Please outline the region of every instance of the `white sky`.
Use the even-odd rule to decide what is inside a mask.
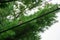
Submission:
[[[60,40],[60,13],[57,14],[58,18],[57,17],[58,22],[53,25],[47,30],[43,33],[41,33],[41,35],[42,39],[40,40]]]
[[[42,39],[40,40],[60,40],[60,12],[57,14],[58,18],[57,17],[58,22],[53,25],[47,30],[43,33],[41,33],[41,35]],[[60,4],[60,0],[53,0],[52,3],[56,4],[56,3]]]
[[[45,1],[49,1],[53,3],[53,4],[57,4],[55,3],[60,4],[60,0],[47,0]]]

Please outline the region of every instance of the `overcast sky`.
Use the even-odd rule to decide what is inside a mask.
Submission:
[[[41,33],[41,35],[42,39],[40,40],[60,40],[60,12],[58,12],[57,16],[59,17],[57,18],[58,22],[53,25],[47,30],[43,33]],[[56,3],[60,4],[60,0],[54,0],[50,2],[54,3],[52,4],[56,4]]]
[[[53,25],[47,30],[43,33],[41,33],[41,35],[42,39],[40,40],[60,40],[60,13],[57,14],[58,18],[57,17],[58,22]]]

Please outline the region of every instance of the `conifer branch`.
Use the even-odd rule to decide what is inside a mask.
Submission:
[[[28,21],[21,24],[19,24],[15,26],[14,26],[11,28],[1,31],[0,34],[12,29],[13,29],[20,26],[30,22],[36,19],[43,17],[56,11],[59,11],[60,9],[60,8],[58,8],[54,10],[41,15],[35,18],[33,18],[33,19]]]

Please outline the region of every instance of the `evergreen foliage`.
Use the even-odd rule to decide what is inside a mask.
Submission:
[[[32,20],[33,19],[35,18],[52,11],[58,8],[58,4],[48,4],[48,3],[44,6],[44,9],[40,8],[38,9],[39,11],[38,11],[32,15],[34,15],[26,16],[24,14],[26,14],[26,11],[25,11],[28,8],[28,10],[32,10],[33,8],[36,8],[36,7],[41,6],[41,3],[43,2],[42,0],[17,0],[17,1],[16,0],[2,0],[0,1],[0,40],[40,40],[40,36],[38,34],[39,32],[44,32],[45,27],[47,29],[54,23],[56,22],[56,19],[55,18],[56,18],[56,12],[58,12],[58,11],[55,11],[45,16],[41,17],[41,18],[37,18],[38,19]],[[30,20],[32,20],[33,20],[20,26],[18,26],[15,28],[9,30],[2,33],[1,33],[3,31],[13,27],[14,26],[21,24]],[[20,4],[18,5],[18,1]],[[17,12],[17,11],[19,11]],[[17,10],[17,11],[16,11]],[[28,13],[29,14],[29,13]]]

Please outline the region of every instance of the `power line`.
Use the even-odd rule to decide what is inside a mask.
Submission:
[[[53,12],[60,10],[60,8],[58,8],[50,12],[48,12],[37,17],[33,19],[23,23],[18,25],[14,26],[13,27],[6,30],[1,31],[0,34],[7,31],[15,28],[27,23],[39,18],[40,18],[52,13]]]

